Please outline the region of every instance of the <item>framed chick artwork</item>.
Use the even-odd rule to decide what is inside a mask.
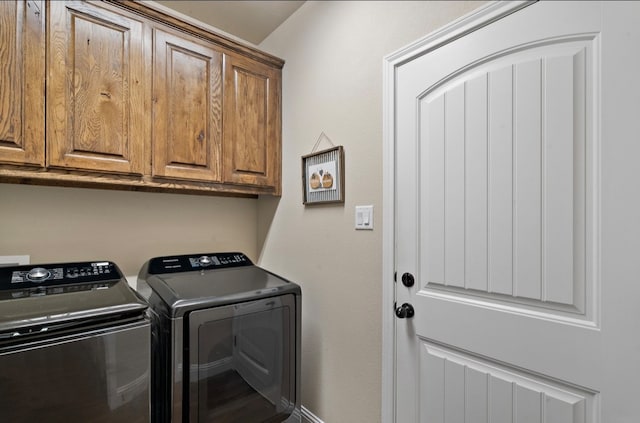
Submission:
[[[338,146],[306,155],[302,157],[303,200],[304,205],[324,204],[333,203],[344,203],[344,151],[342,146]]]

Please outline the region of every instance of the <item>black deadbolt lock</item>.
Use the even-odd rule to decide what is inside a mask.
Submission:
[[[415,282],[414,277],[412,274],[408,273],[404,273],[401,278],[403,285],[407,287],[411,287],[413,286]]]

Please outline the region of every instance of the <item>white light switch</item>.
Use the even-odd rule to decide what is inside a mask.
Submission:
[[[360,230],[373,230],[373,205],[368,205],[364,206],[355,206],[355,229]]]

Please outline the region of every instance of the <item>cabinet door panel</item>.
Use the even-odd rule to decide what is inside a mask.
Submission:
[[[281,121],[280,100],[281,96],[280,85],[280,71],[257,62],[250,61],[240,57],[229,55],[225,57],[225,73],[224,155],[224,178],[225,182],[274,188],[274,193],[279,194],[280,180],[280,127]]]
[[[177,35],[154,29],[154,79],[153,94],[154,100],[153,111],[154,115],[153,136],[153,176],[208,181],[220,181],[219,159],[220,155],[222,114],[222,54],[210,47],[188,38],[187,34]]]
[[[44,37],[45,3],[41,1],[0,1],[0,162],[16,164],[44,165],[44,92],[45,70]]]
[[[143,25],[141,21],[115,11],[93,4],[77,2],[50,2],[50,20],[51,34],[48,45],[50,81],[48,89],[50,105],[48,109],[48,137],[49,143],[48,164],[53,167],[73,168],[123,173],[142,174],[144,165],[144,150],[147,131],[145,127],[145,70],[143,50]]]

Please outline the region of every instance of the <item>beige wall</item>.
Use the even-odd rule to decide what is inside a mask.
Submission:
[[[172,254],[230,250],[240,250],[256,260],[257,200],[171,194],[0,184],[0,255],[30,254],[32,263],[83,260],[111,260],[117,263],[126,275],[136,275],[144,262],[154,256]]]
[[[382,128],[382,65],[383,57],[479,6],[480,2],[380,2],[308,1],[261,44],[261,48],[286,60],[283,76],[283,195],[280,200],[266,198],[260,199],[258,237],[262,265],[301,284],[303,289],[303,365],[302,404],[326,423],[358,422],[369,423],[380,421],[381,376]],[[346,202],[344,206],[303,207],[301,195],[301,156],[309,153],[322,131],[337,145],[344,145],[346,161]],[[374,204],[374,231],[354,231],[354,205]]]

